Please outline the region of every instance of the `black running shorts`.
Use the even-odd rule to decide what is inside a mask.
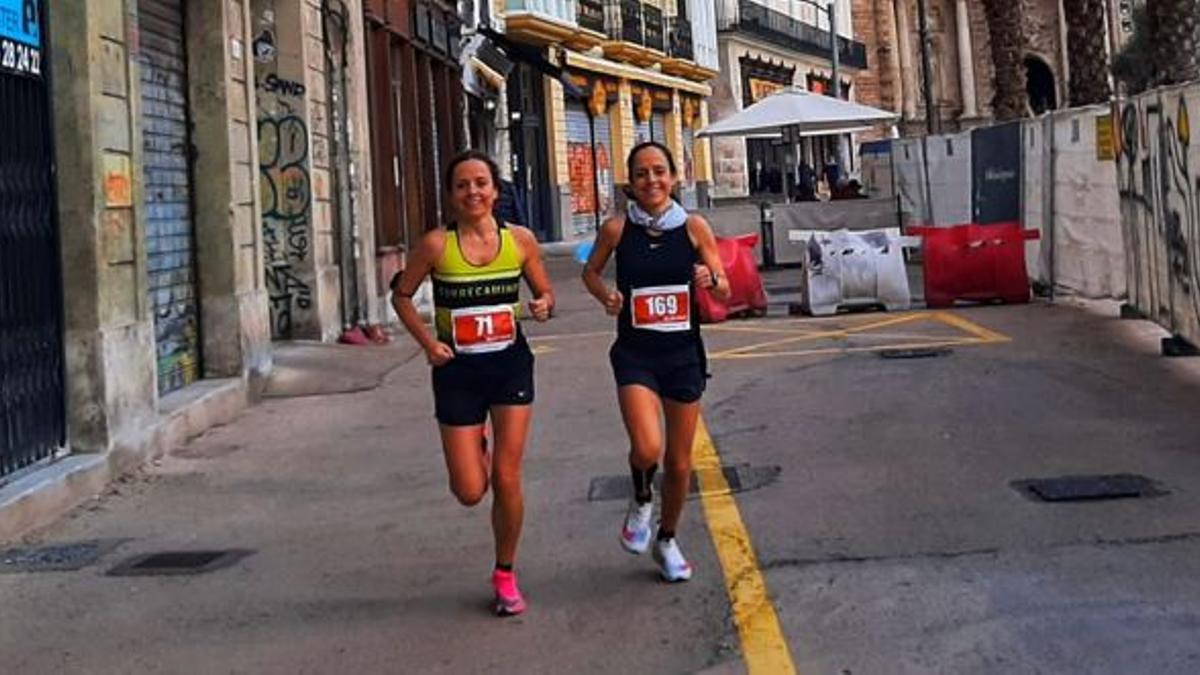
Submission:
[[[435,415],[440,424],[451,426],[471,426],[484,424],[490,407],[500,405],[531,405],[534,400],[533,356],[523,335],[517,343],[505,350],[494,354],[470,355],[460,354],[446,364],[432,369],[432,380],[435,402]]]
[[[618,387],[633,385],[643,385],[655,392],[662,398],[681,403],[693,403],[700,399],[706,386],[705,366],[695,350],[689,349],[687,354],[647,356],[624,346],[617,342],[610,348],[610,360]]]

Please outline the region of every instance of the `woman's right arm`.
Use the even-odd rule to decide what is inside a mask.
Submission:
[[[428,360],[433,366],[442,365],[453,358],[453,350],[447,345],[439,341],[431,334],[412,301],[413,296],[432,270],[435,263],[441,255],[445,244],[445,232],[441,228],[425,233],[418,245],[408,255],[405,269],[392,290],[392,305],[402,323],[413,338],[425,352]]]
[[[603,273],[608,261],[620,240],[625,220],[618,217],[611,217],[604,222],[597,234],[593,248],[582,273],[583,282],[591,295],[604,306],[608,314],[615,315],[620,312],[623,302],[623,297],[617,289],[610,289],[603,279]]]

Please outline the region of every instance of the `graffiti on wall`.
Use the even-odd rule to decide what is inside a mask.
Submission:
[[[1128,257],[1130,302],[1145,315],[1195,344],[1200,344],[1200,165],[1200,151],[1193,145],[1190,112],[1200,108],[1200,87],[1152,92],[1125,104],[1121,111],[1118,168],[1123,227]]]
[[[318,150],[310,133],[306,83],[281,73],[280,54],[280,35],[272,0],[265,0],[254,17],[253,47],[258,123],[258,155],[260,174],[263,249],[266,285],[269,298],[273,338],[295,338],[297,327],[314,323],[315,264],[313,246],[313,188],[310,167]]]
[[[277,119],[268,117],[260,120],[258,126],[263,239],[266,277],[272,316],[273,336],[279,338],[291,337],[296,317],[312,308],[312,288],[303,278],[302,269],[311,269],[311,179],[306,165],[309,143],[307,127],[296,115]]]

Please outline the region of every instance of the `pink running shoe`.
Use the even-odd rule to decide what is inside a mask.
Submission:
[[[495,593],[495,611],[498,616],[514,616],[523,613],[526,608],[526,604],[517,586],[517,580],[515,572],[498,570],[493,570],[492,582]]]

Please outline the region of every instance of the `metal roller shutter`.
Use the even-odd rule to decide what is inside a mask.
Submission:
[[[571,226],[568,235],[573,238],[581,236],[596,227],[595,159],[593,151],[591,121],[586,109],[581,103],[569,102],[566,109],[567,121],[568,158],[571,192]]]
[[[598,189],[597,210],[598,222],[601,222],[615,211],[614,162],[624,160],[612,156],[611,121],[607,115],[594,119],[594,150]]]
[[[661,144],[669,146],[667,139],[666,128],[666,117],[664,112],[653,112],[651,116],[651,134],[652,140]]]
[[[140,36],[140,67],[146,211],[146,243],[150,300],[154,311],[159,391],[164,393],[178,389],[198,379],[200,370],[199,356],[198,304],[196,284],[186,66],[184,39],[183,0],[138,0],[138,17]]]
[[[651,130],[649,122],[643,123],[637,122],[635,117],[634,130],[635,144],[638,144],[652,140]]]

